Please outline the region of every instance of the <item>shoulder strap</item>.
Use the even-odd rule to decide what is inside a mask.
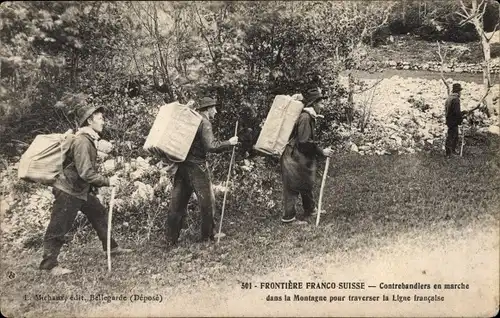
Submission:
[[[61,149],[61,164],[64,170],[66,168],[73,163],[73,154],[71,153],[71,149],[74,141],[76,137],[74,134],[69,134],[67,135],[63,135],[60,145]],[[70,153],[69,157],[68,153]]]
[[[302,117],[302,111],[301,113],[295,122],[293,127],[292,132],[290,136],[290,138],[287,144],[293,146],[297,143],[296,142],[298,131],[298,124],[300,117],[301,115]]]

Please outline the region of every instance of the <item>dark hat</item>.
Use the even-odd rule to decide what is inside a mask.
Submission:
[[[90,116],[97,111],[104,111],[104,107],[95,105],[93,104],[85,104],[79,108],[76,112],[78,122],[78,126],[81,127]]]
[[[458,92],[462,91],[462,88],[460,84],[458,83],[454,83],[452,86],[452,92]]]
[[[321,90],[319,87],[315,87],[315,88],[308,89],[303,95],[306,105],[310,105],[319,100],[327,98],[327,96],[323,95]]]
[[[201,110],[218,105],[217,101],[214,99],[210,97],[203,97],[197,104],[195,107],[195,110]]]

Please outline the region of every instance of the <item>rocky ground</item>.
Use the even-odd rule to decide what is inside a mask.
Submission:
[[[446,130],[444,123],[444,102],[446,98],[446,89],[441,80],[427,80],[416,78],[403,78],[395,75],[389,78],[371,79],[361,79],[366,87],[374,87],[354,96],[354,101],[360,111],[370,114],[368,122],[364,133],[357,127],[333,124],[333,129],[348,140],[350,149],[363,155],[375,154],[380,155],[391,153],[413,153],[431,148],[442,148]],[[500,134],[496,116],[487,117],[482,111],[476,110],[471,117],[473,121],[472,123],[466,120],[463,126],[463,131],[467,136],[477,132],[489,132],[495,134]],[[448,79],[448,83],[459,82],[463,88],[461,103],[462,110],[469,110],[476,107],[483,95],[482,85],[474,83]],[[494,85],[492,95],[498,97],[499,87]],[[347,77],[342,77],[342,82],[346,85]],[[495,105],[500,102],[497,97],[494,99]]]
[[[50,208],[53,202],[52,188],[28,183],[17,179],[17,163],[1,173],[3,195],[1,200],[2,216],[1,228],[2,232],[2,246],[5,250],[20,251],[28,247],[40,247],[43,234],[50,218]],[[121,212],[142,208],[148,220],[145,225],[148,231],[147,238],[148,240],[154,227],[163,225],[156,223],[158,217],[159,209],[168,207],[168,203],[172,186],[172,178],[173,172],[160,161],[158,164],[151,164],[152,157],[142,158],[143,157],[133,158],[124,163],[123,157],[110,158],[105,153],[101,152],[101,172],[107,175],[115,174],[122,178],[122,184],[117,188],[114,212],[119,216]],[[119,230],[137,230],[137,225],[127,218],[122,222],[115,222],[114,227]],[[105,204],[109,203],[111,188],[104,187],[99,189],[97,197]],[[214,192],[217,197],[224,191],[224,187],[217,180],[213,186]],[[86,218],[80,211],[75,222],[75,228],[85,222]],[[99,146],[106,147],[113,145],[103,141]],[[147,209],[154,204],[159,203],[155,210]],[[75,233],[73,231],[68,238],[70,241]],[[193,198],[196,203],[196,194],[193,193]]]

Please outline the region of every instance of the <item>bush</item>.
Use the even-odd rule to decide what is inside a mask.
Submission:
[[[384,45],[387,44],[391,35],[391,31],[389,26],[380,26],[382,27],[378,27],[375,31],[373,31],[371,35],[366,37],[363,41],[366,44],[368,44],[372,46],[372,47],[376,47],[380,45]]]
[[[480,39],[473,25],[469,24],[461,27],[455,24],[451,23],[447,27],[440,37],[441,40],[446,41],[460,43],[466,43],[478,41]]]
[[[497,2],[499,1],[488,1],[487,7],[485,13],[483,17],[483,21],[485,32],[492,32],[494,29],[496,24],[500,22],[500,3]]]
[[[410,33],[412,33],[420,27],[422,22],[418,6],[421,4],[413,1],[408,3],[406,2],[399,2],[395,7],[389,21],[388,27],[391,33],[395,35],[404,35]]]
[[[475,29],[474,25],[470,24],[466,24],[460,27],[461,20],[462,18],[456,14],[452,13],[444,16],[443,22],[444,30],[442,30],[440,39],[444,41],[454,42],[459,43],[464,43],[477,41],[480,39]]]
[[[434,41],[438,40],[442,37],[442,33],[443,27],[439,25],[436,21],[431,20],[425,22],[414,31],[415,35],[417,35],[422,39],[428,41]]]
[[[226,208],[233,213],[236,217],[240,214],[266,216],[273,216],[280,215],[282,210],[282,196],[279,160],[268,158],[263,158],[255,161],[250,171],[242,169],[241,165],[235,167],[235,172],[232,181],[236,186],[232,188],[226,203]],[[216,210],[220,211],[221,206]],[[252,205],[247,203],[252,201]],[[234,201],[232,198],[238,198]]]
[[[400,18],[393,17],[388,26],[390,31],[392,35],[405,35],[411,31],[409,28],[406,28],[404,20]]]
[[[432,41],[440,40],[452,42],[463,43],[478,41],[479,37],[472,24],[460,25],[462,18],[455,12],[461,12],[459,3],[455,1],[417,1],[411,1],[409,2],[400,2],[394,9],[388,25],[391,33],[395,35],[408,33],[420,36],[423,40]],[[493,1],[488,1],[488,6],[485,12],[484,19],[485,32],[490,32],[499,20],[498,13],[498,4]]]

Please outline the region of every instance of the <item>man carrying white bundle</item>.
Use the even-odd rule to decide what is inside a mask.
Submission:
[[[215,141],[210,120],[213,120],[217,112],[216,108],[217,102],[213,99],[209,97],[204,97],[199,102],[194,105],[194,109],[202,115],[202,120],[187,156],[185,161],[179,163],[174,179],[170,209],[167,220],[167,239],[171,245],[175,245],[179,237],[183,219],[186,215],[188,202],[194,190],[198,199],[201,212],[201,241],[214,240],[214,224],[213,213],[214,199],[211,189],[211,183],[208,166],[206,160],[208,152],[221,152],[230,148],[238,143],[238,137],[233,137],[226,141],[221,142]]]
[[[77,112],[80,129],[72,142],[63,166],[63,173],[58,176],[53,186],[53,192],[55,199],[50,221],[44,239],[44,246],[43,259],[39,266],[41,270],[50,270],[53,275],[60,275],[72,273],[72,270],[60,267],[57,259],[64,241],[64,237],[69,231],[79,211],[83,212],[88,218],[102,243],[103,251],[107,250],[107,230],[106,209],[92,192],[92,187],[114,186],[118,184],[118,178],[114,176],[110,179],[98,174],[96,162],[97,158],[97,149],[95,144],[99,139],[104,126],[103,108],[89,104],[85,104]],[[118,254],[131,252],[131,250],[119,247],[115,240],[111,238],[111,254]]]
[[[317,162],[317,157],[330,157],[334,154],[330,148],[321,149],[317,143],[315,131],[316,118],[320,116],[320,111],[325,107],[322,101],[325,97],[322,94],[320,88],[314,88],[307,91],[303,96],[305,106],[294,127],[289,141],[280,159],[283,184],[283,197],[285,210],[282,219],[282,223],[289,223],[296,220],[295,202],[298,195],[300,195],[302,199],[304,211],[303,219],[306,219],[313,214],[315,207],[315,202],[312,191],[315,181]],[[296,99],[300,100],[302,96],[300,94],[292,96]]]

